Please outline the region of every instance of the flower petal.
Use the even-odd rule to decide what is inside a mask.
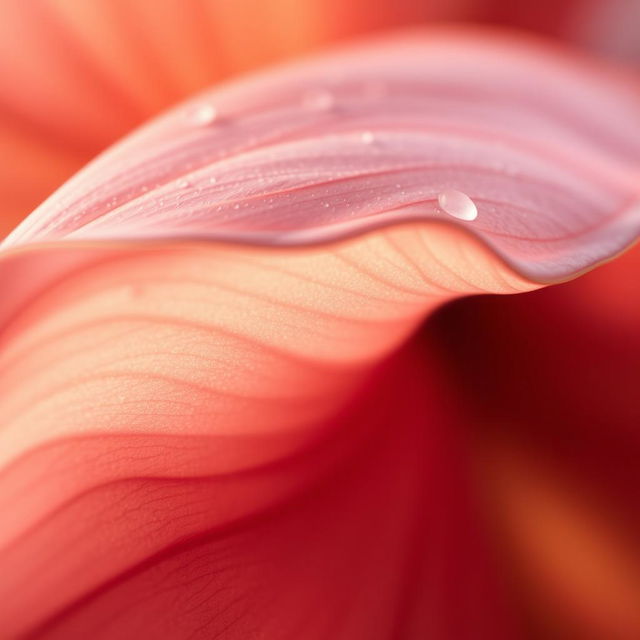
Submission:
[[[2,471],[0,507],[11,514],[3,523],[0,563],[11,582],[0,582],[4,610],[11,615],[3,627],[16,632],[35,627],[91,590],[183,539],[249,520],[316,484],[368,434],[354,427],[368,424],[364,417],[341,417],[367,380],[373,367],[404,341],[431,308],[449,298],[473,291],[514,292],[534,286],[498,269],[493,254],[473,240],[461,247],[456,229],[434,226],[404,226],[326,246],[279,250],[211,243],[121,249],[60,242],[56,248],[32,250],[49,265],[85,250],[90,260],[28,303],[6,325],[0,366]],[[8,252],[3,267],[32,253]],[[45,563],[46,575],[34,580]],[[354,511],[354,528],[361,517]]]
[[[449,188],[465,192],[476,204],[481,215],[469,228],[519,271],[542,282],[565,278],[619,252],[634,239],[640,226],[639,198],[640,148],[638,87],[582,62],[508,40],[494,42],[466,33],[409,38],[366,46],[274,72],[211,93],[178,108],[102,156],[55,194],[7,239],[5,246],[62,238],[96,239],[205,237],[266,244],[297,244],[330,240],[358,230],[408,219],[448,219],[436,204],[438,195]],[[533,86],[544,83],[544,97]]]

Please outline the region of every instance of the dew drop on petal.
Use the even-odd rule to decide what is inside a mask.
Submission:
[[[371,144],[373,143],[375,139],[374,134],[370,131],[366,131],[361,134],[361,141],[366,144]]]
[[[189,180],[185,179],[182,179],[178,181],[178,187],[184,189],[185,189],[191,186],[191,182]]]
[[[218,113],[216,108],[210,104],[203,104],[198,107],[190,114],[190,118],[193,123],[200,126],[205,126],[211,124],[216,120]]]
[[[476,205],[470,197],[464,193],[456,190],[451,189],[441,192],[438,196],[438,204],[443,211],[451,216],[462,220],[471,221],[477,218],[478,213]]]
[[[318,89],[307,92],[303,97],[303,105],[308,108],[313,110],[324,111],[331,109],[335,103],[335,99],[332,93],[327,90],[322,89]]]

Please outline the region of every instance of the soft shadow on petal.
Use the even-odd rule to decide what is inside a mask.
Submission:
[[[3,456],[2,503],[12,510],[3,530],[2,565],[12,581],[1,586],[11,625],[32,625],[116,575],[177,541],[252,515],[304,488],[343,450],[342,438],[357,438],[359,419],[336,419],[363,387],[373,366],[401,344],[433,306],[460,294],[489,290],[508,293],[533,287],[501,267],[492,254],[472,237],[461,243],[460,230],[434,224],[427,226],[407,225],[323,247],[285,250],[194,244],[112,251],[110,257],[79,270],[41,294],[7,324],[2,355],[2,447]],[[282,476],[280,467],[306,449],[312,450],[304,462]],[[209,482],[153,482],[152,478],[187,478],[212,477]],[[170,525],[178,502],[181,517]],[[44,563],[48,572],[34,582]],[[61,253],[80,249],[62,245]],[[329,454],[320,444],[329,439]]]
[[[37,554],[30,565],[38,578],[27,587],[38,596],[38,607],[25,613],[30,625],[37,624],[53,580],[56,591],[99,567],[109,570],[109,581],[99,581],[97,589],[85,589],[53,618],[35,630],[33,637],[61,638],[142,636],[175,638],[246,637],[260,633],[271,638],[372,638],[433,636],[514,638],[510,609],[468,494],[464,452],[452,436],[452,412],[424,354],[403,355],[372,381],[366,397],[358,398],[333,424],[339,439],[292,459],[247,473],[200,479],[133,478],[83,494],[32,533],[23,543]],[[122,566],[117,551],[141,544],[142,537],[149,554]],[[65,556],[67,581],[59,581],[60,552]],[[149,439],[139,455],[158,453]],[[23,606],[12,597],[12,622]],[[221,520],[221,513],[232,510],[236,513]],[[167,447],[163,457],[176,455]],[[83,554],[90,564],[79,564]]]
[[[636,246],[620,258],[574,281],[523,297],[479,298],[458,302],[437,315],[431,328],[454,377],[453,382],[469,410],[467,430],[473,440],[478,470],[475,485],[485,488],[485,512],[491,515],[496,538],[509,561],[510,571],[531,604],[531,618],[539,621],[541,637],[595,637],[636,638],[640,632],[640,619],[636,605],[640,575],[640,475],[638,470],[640,406],[638,402],[640,341],[637,329],[640,316],[640,292],[637,286],[640,246]]]
[[[239,638],[273,623],[273,637],[297,637],[303,611],[328,611],[312,630],[320,637],[387,637],[400,625],[399,637],[421,633],[444,622],[404,610],[414,600],[433,604],[441,584],[424,596],[433,567],[414,577],[403,575],[407,539],[421,530],[413,518],[439,512],[421,495],[423,474],[435,473],[420,440],[440,425],[441,401],[427,374],[401,368],[377,379],[376,371],[436,306],[461,295],[529,291],[544,281],[565,279],[610,257],[632,241],[639,227],[635,154],[640,141],[627,126],[636,121],[637,95],[616,79],[541,49],[442,35],[426,41],[416,38],[356,50],[250,80],[173,111],[95,162],[49,200],[9,238],[0,257],[0,286],[7,292],[2,317],[0,431],[2,511],[12,513],[3,530],[1,598],[3,627],[12,635],[35,630],[85,638],[100,619],[111,621],[94,632],[110,637],[161,623],[172,637],[221,635],[234,625]],[[453,223],[434,204],[440,189],[461,188],[477,202],[480,217],[472,224]],[[525,71],[550,87],[550,103],[533,102],[529,84],[519,81]],[[318,84],[322,76],[338,102],[318,111]],[[438,502],[444,479],[424,479]],[[359,588],[361,600],[344,612],[340,605]],[[211,122],[196,110],[205,105],[220,109]],[[422,566],[426,551],[420,538],[413,565]],[[170,591],[185,581],[186,603]],[[597,113],[606,108],[616,116],[602,123]],[[129,606],[139,592],[145,601]]]

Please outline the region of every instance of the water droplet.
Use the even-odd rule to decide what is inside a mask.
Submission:
[[[478,214],[476,205],[470,197],[464,193],[453,189],[450,189],[442,192],[438,196],[438,204],[443,211],[452,216],[459,219],[469,221],[475,220]]]
[[[303,97],[303,105],[308,108],[315,110],[324,111],[331,109],[335,103],[335,98],[332,93],[327,90],[321,89],[318,89],[307,92]]]
[[[178,187],[184,189],[185,189],[191,186],[191,182],[187,179],[182,179],[178,181]]]
[[[238,210],[240,207],[240,205],[236,203],[236,204],[233,205],[233,209],[236,210]]]
[[[196,108],[192,113],[190,117],[193,123],[197,125],[204,126],[208,125],[214,122],[218,115],[217,109],[212,104],[203,104]]]
[[[361,141],[366,144],[372,144],[375,140],[374,134],[370,131],[366,131],[361,134]]]
[[[211,176],[209,179],[209,183],[212,184],[216,184],[217,180],[218,179],[214,176]]]

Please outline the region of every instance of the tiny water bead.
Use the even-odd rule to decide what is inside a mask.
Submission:
[[[190,118],[193,123],[200,126],[205,126],[214,122],[218,115],[217,109],[212,104],[202,104],[191,112]]]
[[[438,203],[441,209],[446,213],[458,219],[469,221],[475,220],[478,214],[477,207],[471,198],[463,192],[451,189],[441,192],[438,196]]]
[[[331,109],[335,103],[335,98],[332,93],[327,90],[321,89],[318,89],[307,92],[303,97],[303,105],[310,109],[320,111],[326,111]]]
[[[360,135],[361,141],[365,144],[372,144],[375,140],[374,134],[370,131],[365,131]]]

